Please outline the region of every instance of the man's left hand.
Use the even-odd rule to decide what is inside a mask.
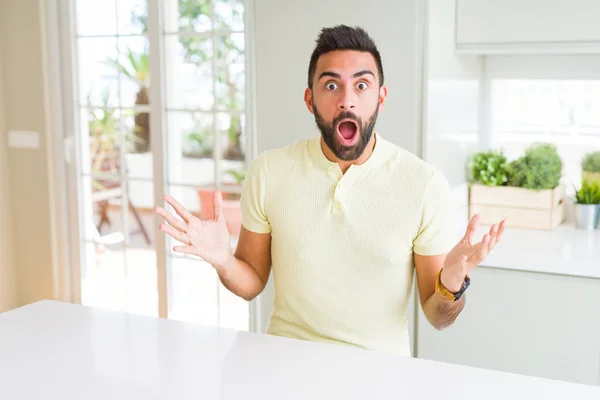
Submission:
[[[463,283],[465,278],[473,268],[477,266],[486,258],[488,254],[500,240],[504,230],[505,221],[504,219],[498,224],[493,224],[490,229],[489,233],[485,234],[480,242],[473,244],[473,237],[477,230],[479,224],[480,216],[477,214],[472,217],[469,223],[464,236],[460,241],[446,256],[441,276],[441,282],[450,292],[455,293],[459,291]]]

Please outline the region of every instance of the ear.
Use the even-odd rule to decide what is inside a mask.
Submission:
[[[313,100],[312,91],[311,89],[307,87],[305,90],[304,96],[304,100],[308,110],[309,110],[310,113],[314,114],[313,104]]]
[[[384,103],[387,96],[387,88],[386,86],[382,86],[379,91],[379,98],[378,102],[379,106],[379,111],[383,110],[384,106]]]

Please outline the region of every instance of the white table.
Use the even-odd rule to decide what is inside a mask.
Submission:
[[[483,264],[485,267],[561,275],[600,279],[600,230],[584,230],[575,228],[573,224],[563,224],[553,230],[549,231],[514,228],[507,228],[501,241],[487,257]],[[483,235],[489,231],[489,226],[480,226],[476,238],[478,242]]]
[[[600,399],[600,388],[384,354],[332,345],[326,345],[258,334],[205,327],[168,320],[106,311],[50,301],[41,301],[25,307],[0,314],[0,398],[9,400],[169,399],[183,400],[246,399],[250,400],[293,399],[496,399]]]

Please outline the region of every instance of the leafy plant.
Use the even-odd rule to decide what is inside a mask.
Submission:
[[[245,173],[246,173],[245,169],[241,168],[237,169],[230,169],[225,172],[226,175],[228,175],[232,176],[236,183],[236,184],[241,185],[243,182],[245,178]]]
[[[558,153],[555,145],[546,143],[539,143],[531,145],[526,151],[525,155],[515,160],[508,164],[508,185],[536,190],[552,189],[559,185],[562,174],[562,161]]]
[[[575,189],[576,199],[577,204],[600,204],[600,185],[596,182],[591,182],[583,178],[582,182],[582,186],[580,190]]]
[[[583,171],[588,172],[593,172],[600,173],[600,150],[595,152],[587,153],[584,157],[581,164]]]
[[[508,182],[507,160],[502,151],[494,150],[489,150],[491,151],[475,153],[472,157],[470,165],[471,173],[474,180],[488,186],[499,186],[504,185]]]

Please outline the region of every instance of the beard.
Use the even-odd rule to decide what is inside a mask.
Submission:
[[[316,106],[313,103],[313,108],[316,124],[320,131],[324,141],[337,158],[344,161],[352,161],[358,159],[365,149],[371,138],[378,115],[378,107],[376,107],[374,112],[370,118],[363,123],[362,119],[349,111],[345,111],[339,114],[331,123],[327,123],[319,113]],[[359,139],[352,145],[348,146],[343,144],[339,139],[337,130],[340,122],[349,119],[353,120],[357,124]]]

